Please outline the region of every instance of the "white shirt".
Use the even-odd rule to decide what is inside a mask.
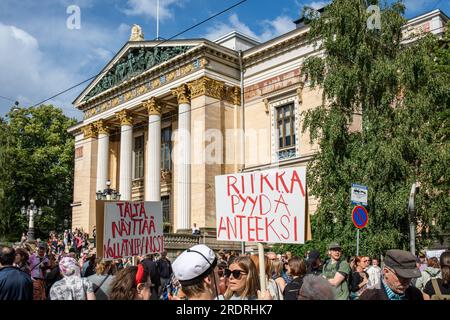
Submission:
[[[376,289],[380,289],[381,287],[381,281],[380,283],[381,275],[381,268],[377,266],[371,266],[367,269],[366,273],[367,272],[369,276],[367,287],[368,289],[372,289],[372,288]]]

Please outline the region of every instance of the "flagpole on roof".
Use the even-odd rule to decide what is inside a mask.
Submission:
[[[160,0],[157,0],[157,35],[156,39],[159,40],[159,10]]]

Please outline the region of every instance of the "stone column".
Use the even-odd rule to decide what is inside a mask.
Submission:
[[[161,201],[160,186],[161,162],[161,104],[156,98],[152,98],[144,102],[144,106],[147,110],[149,117],[148,138],[147,147],[146,164],[148,167],[147,174],[145,180],[145,201]]]
[[[131,113],[129,110],[123,110],[117,113],[117,118],[119,119],[121,126],[120,155],[120,164],[119,191],[121,195],[121,200],[131,201],[132,185],[132,149],[133,127],[133,121]]]
[[[178,153],[177,157],[178,163],[178,178],[175,182],[177,185],[178,195],[176,200],[177,202],[177,230],[186,230],[190,229],[191,189],[191,173],[190,169],[191,157],[191,143],[190,139],[191,117],[190,95],[187,86],[184,84],[179,87],[171,91],[177,98],[179,106],[178,133]]]
[[[98,120],[95,124],[98,134],[98,141],[97,164],[97,172],[96,191],[102,191],[107,188],[106,182],[109,178],[108,173],[109,175],[109,129],[106,124],[104,120]]]

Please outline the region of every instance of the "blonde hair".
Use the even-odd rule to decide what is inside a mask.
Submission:
[[[241,299],[249,297],[257,297],[257,291],[259,290],[260,286],[257,270],[255,265],[249,257],[245,256],[241,256],[236,258],[231,265],[236,264],[241,268],[243,272],[247,273],[246,278],[246,282],[245,287],[240,296]],[[225,299],[229,299],[236,293],[228,287],[224,295]]]

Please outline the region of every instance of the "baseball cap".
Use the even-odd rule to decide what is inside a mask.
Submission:
[[[315,260],[319,258],[320,257],[320,253],[316,250],[312,250],[309,254],[308,256],[308,260],[314,261]]]
[[[330,244],[328,248],[329,250],[334,249],[342,249],[340,245],[336,242],[334,242]]]
[[[217,259],[212,249],[202,244],[196,245],[186,250],[173,262],[172,267],[175,276],[183,286],[190,285],[198,283],[202,279],[207,276],[216,265],[217,263]]]
[[[387,250],[384,261],[384,265],[394,270],[396,274],[403,278],[416,278],[421,277],[421,272],[416,266],[416,259],[414,255],[407,251],[395,249],[391,250]]]

